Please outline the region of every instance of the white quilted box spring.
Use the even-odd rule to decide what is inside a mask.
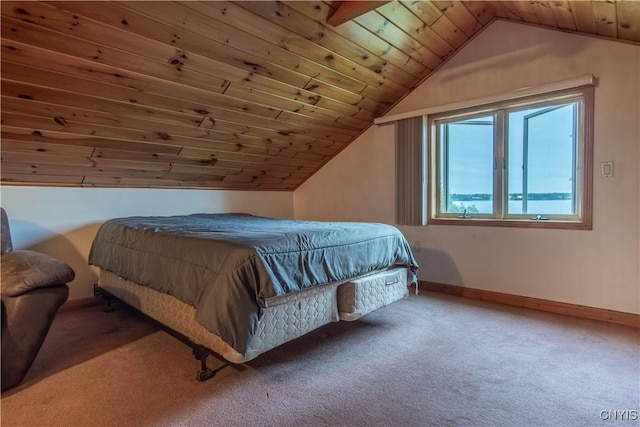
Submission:
[[[232,363],[244,363],[271,349],[305,334],[321,326],[339,320],[336,295],[338,283],[324,285],[269,300],[258,329],[245,354],[239,353],[220,338],[206,329],[195,320],[195,308],[170,295],[155,291],[151,288],[133,283],[105,270],[100,270],[99,286],[118,298],[159,322],[184,335],[194,342],[210,349]]]
[[[362,277],[340,285],[337,290],[338,308],[340,320],[352,321],[360,318],[364,315],[398,300],[408,296],[408,272],[406,268],[394,268],[375,275]]]

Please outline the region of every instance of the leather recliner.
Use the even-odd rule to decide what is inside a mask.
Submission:
[[[45,254],[27,250],[13,250],[8,218],[4,209],[0,208],[1,220],[1,253],[0,258],[1,278],[0,282],[1,292],[1,387],[3,391],[15,386],[22,381],[36,357],[46,337],[54,318],[60,307],[68,299],[69,289],[67,283],[75,278],[75,273],[71,267],[57,259]]]

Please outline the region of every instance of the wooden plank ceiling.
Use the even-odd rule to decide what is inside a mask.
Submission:
[[[333,1],[179,2],[18,2],[2,1],[1,126],[2,184],[73,186],[292,190],[296,188],[417,85],[495,18],[499,18],[611,38],[633,43],[640,43],[640,1],[387,1],[356,5]]]

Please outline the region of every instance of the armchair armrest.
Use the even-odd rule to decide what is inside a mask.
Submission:
[[[23,380],[40,350],[56,314],[68,297],[69,289],[66,284],[59,284],[35,289],[16,297],[7,297],[2,294],[2,326],[1,345],[2,349],[1,366],[1,387],[3,391],[15,386]]]
[[[72,268],[65,263],[49,255],[28,250],[16,250],[16,251],[5,253],[0,259],[2,265],[1,272],[1,292],[3,296],[16,297],[32,289],[67,283],[74,279],[75,273]]]

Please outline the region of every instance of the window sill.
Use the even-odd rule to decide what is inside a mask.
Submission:
[[[518,219],[511,219],[503,220],[474,218],[470,219],[452,218],[430,218],[427,223],[429,225],[444,225],[467,226],[480,226],[518,228],[545,229],[558,229],[581,230],[592,230],[592,224],[587,221],[578,222],[576,221],[569,221],[547,220],[542,221]]]

